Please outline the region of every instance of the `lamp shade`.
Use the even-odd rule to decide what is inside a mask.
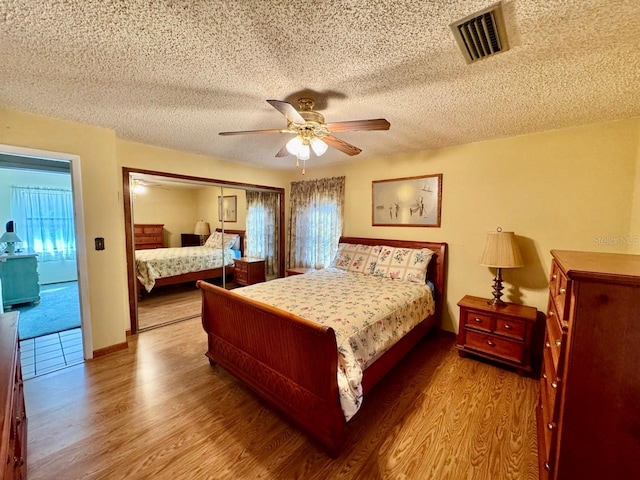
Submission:
[[[199,235],[209,235],[210,233],[210,226],[208,222],[202,221],[198,221],[196,224],[194,231],[194,234]]]
[[[22,241],[14,232],[4,232],[0,238],[0,242],[7,243],[23,242]]]
[[[480,260],[480,264],[484,266],[502,268],[512,268],[521,267],[524,265],[519,248],[515,240],[514,232],[504,232],[499,228],[497,232],[488,232],[484,251]]]

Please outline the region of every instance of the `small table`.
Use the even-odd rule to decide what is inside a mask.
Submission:
[[[286,274],[286,276],[298,275],[307,273],[315,271],[315,269],[311,268],[307,268],[299,267],[297,268],[289,268],[285,270]]]
[[[533,307],[509,303],[498,307],[490,305],[488,299],[467,295],[458,302],[460,309],[459,329],[456,347],[459,351],[459,355],[464,357],[470,354],[489,359],[501,364],[515,367],[520,375],[531,374],[533,370],[534,351],[534,336],[538,310]]]
[[[234,259],[234,265],[235,269],[234,274],[234,279],[237,284],[244,286],[266,281],[266,267],[264,259],[251,257],[242,257],[240,258]]]

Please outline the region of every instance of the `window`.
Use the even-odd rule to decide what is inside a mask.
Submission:
[[[246,227],[246,235],[245,256],[265,258],[267,277],[278,276],[279,245],[278,232],[279,194],[274,192],[256,191],[247,190],[246,195],[247,206]]]
[[[289,267],[325,268],[329,266],[337,250],[339,238],[342,234],[344,202],[344,183],[345,177],[335,177],[311,181],[293,182],[291,187],[290,238]]]
[[[71,190],[31,187],[11,187],[11,195],[10,204],[11,216],[16,225],[16,233],[22,241],[20,247],[24,250],[37,253],[41,262],[64,260],[75,260],[76,254],[73,199]]]

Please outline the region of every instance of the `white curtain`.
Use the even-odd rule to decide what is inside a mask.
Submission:
[[[246,226],[245,256],[265,258],[267,276],[279,276],[279,237],[278,233],[279,201],[279,194],[275,192],[259,191],[246,191],[247,209]]]
[[[321,269],[329,266],[337,250],[339,238],[342,234],[344,209],[344,191],[345,177],[335,177],[310,181],[292,182],[291,187],[290,200],[291,206],[289,236],[290,244],[288,264],[290,268],[301,267]]]
[[[20,246],[23,250],[38,253],[39,261],[70,260],[75,260],[76,256],[73,199],[71,190],[33,187],[11,187],[10,206],[11,217],[15,224],[16,233],[22,241]]]

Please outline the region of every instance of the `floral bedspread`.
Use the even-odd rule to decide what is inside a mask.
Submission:
[[[430,287],[416,283],[395,280],[334,268],[327,268],[312,273],[288,277],[233,290],[238,294],[263,302],[334,329],[339,353],[338,384],[342,409],[348,421],[358,410],[362,402],[362,382],[363,371],[422,320],[435,311],[435,305]]]
[[[163,248],[140,250],[135,251],[136,276],[149,293],[155,284],[156,279],[175,275],[222,267],[223,263],[223,250],[200,246],[193,247],[171,248]],[[228,266],[233,265],[234,253],[232,249],[224,249],[224,264]]]

